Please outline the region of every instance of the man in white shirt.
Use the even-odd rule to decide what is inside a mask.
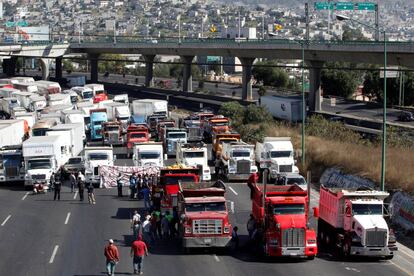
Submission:
[[[148,248],[151,243],[151,224],[150,219],[151,221],[151,216],[149,215],[147,215],[145,220],[142,225],[143,239],[147,246]]]
[[[131,227],[133,231],[134,240],[136,240],[138,236],[140,230],[141,222],[141,217],[137,210],[135,210],[134,213],[131,224]]]

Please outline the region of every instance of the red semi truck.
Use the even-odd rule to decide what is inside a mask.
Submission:
[[[149,130],[146,126],[142,125],[135,125],[131,124],[127,129],[127,147],[128,151],[131,151],[133,147],[134,143],[144,143],[149,141]]]
[[[248,183],[251,190],[252,208],[252,213],[256,222],[257,232],[261,234],[259,239],[262,240],[262,244],[265,255],[274,257],[279,256],[287,256],[306,257],[313,260],[317,253],[316,232],[308,226],[308,193],[296,185],[279,186]]]
[[[206,183],[182,183],[179,185],[178,204],[178,213],[180,218],[179,225],[179,234],[184,248],[191,248],[226,247],[230,245],[232,228],[229,221],[228,210],[226,204],[226,200],[224,196],[226,190],[223,181],[218,181],[214,183],[210,182]]]

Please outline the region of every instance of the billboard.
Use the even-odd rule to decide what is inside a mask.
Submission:
[[[18,41],[48,41],[49,39],[50,29],[48,25],[43,25],[45,26],[29,27],[18,27],[17,29],[18,37]]]

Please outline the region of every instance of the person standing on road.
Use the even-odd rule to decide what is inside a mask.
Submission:
[[[164,214],[162,216],[161,223],[162,233],[162,237],[166,239],[168,239],[170,236],[170,228],[169,221],[167,217],[164,212]]]
[[[146,243],[147,247],[150,246],[152,238],[151,237],[151,230],[152,232],[151,225],[151,216],[149,215],[147,215],[145,219],[145,220],[142,225],[143,241]]]
[[[75,188],[76,184],[76,178],[74,173],[73,170],[70,174],[69,178],[70,180],[71,189],[71,193],[74,193]]]
[[[83,176],[82,172],[79,172],[78,179],[78,189],[79,193],[80,201],[84,201],[84,197],[85,179],[84,174]]]
[[[133,199],[135,198],[135,194],[137,182],[136,173],[133,173],[130,178],[129,180],[130,190],[130,198]]]
[[[60,195],[63,178],[61,173],[61,169],[59,169],[55,175],[54,173],[54,199],[55,201],[57,197],[60,202]]]
[[[250,214],[250,217],[247,223],[247,229],[249,236],[250,241],[253,237],[253,235],[255,228],[256,222],[254,218],[253,214]]]
[[[145,207],[147,211],[149,211],[151,207],[150,194],[150,190],[148,186],[149,185],[144,185],[141,191],[144,199],[144,207]]]
[[[143,274],[143,263],[144,255],[148,257],[148,250],[146,244],[142,241],[142,237],[143,236],[139,235],[136,241],[134,241],[131,247],[131,253],[130,251],[131,256],[133,259],[133,264],[134,274]]]
[[[122,188],[122,184],[123,186],[122,179],[122,175],[120,172],[117,178],[117,185],[118,193],[118,197],[122,197],[123,196],[122,191],[123,193]]]
[[[109,242],[107,246],[105,247],[104,254],[106,258],[106,264],[107,274],[108,276],[112,276],[115,275],[115,267],[119,261],[120,260],[119,253],[119,252],[112,239],[109,239]]]
[[[133,236],[134,240],[136,240],[140,230],[141,222],[141,217],[137,210],[135,210],[134,213],[131,224],[131,227],[133,231]]]
[[[234,245],[234,248],[237,250],[239,247],[239,243],[238,228],[237,226],[233,227],[232,236],[232,238],[231,239]]]
[[[89,204],[96,204],[94,192],[94,187],[92,183],[89,183],[87,187],[88,199]]]

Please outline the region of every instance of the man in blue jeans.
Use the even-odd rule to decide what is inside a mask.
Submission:
[[[142,240],[142,236],[140,235],[139,234],[137,240],[133,242],[130,253],[133,258],[133,264],[134,274],[143,274],[142,270],[143,268],[143,261],[144,255],[148,257],[148,250],[146,244]]]

